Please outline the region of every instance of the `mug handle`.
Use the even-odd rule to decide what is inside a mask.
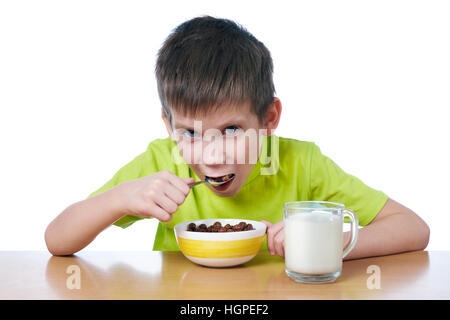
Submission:
[[[358,228],[359,222],[357,216],[353,211],[348,209],[344,209],[343,212],[343,217],[348,216],[351,222],[351,239],[349,243],[345,249],[343,251],[343,258],[353,249],[356,244],[358,236]]]

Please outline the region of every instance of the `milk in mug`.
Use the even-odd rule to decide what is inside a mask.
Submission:
[[[303,274],[314,275],[319,275],[337,272],[341,270],[342,266],[343,248],[343,224],[342,217],[329,212],[316,210],[312,212],[300,213],[290,215],[285,221],[284,229],[285,235],[285,260],[286,268],[291,271]]]

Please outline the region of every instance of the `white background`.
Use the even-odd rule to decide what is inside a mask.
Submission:
[[[168,136],[161,120],[154,71],[157,51],[172,29],[186,20],[203,14],[232,19],[244,26],[270,49],[275,66],[274,81],[283,109],[278,135],[317,143],[324,153],[345,170],[417,212],[432,227],[428,250],[450,250],[449,224],[450,206],[448,199],[450,175],[449,129],[450,85],[450,2],[446,1],[236,1],[90,1],[0,1],[0,135],[1,139],[0,176],[1,217],[0,250],[45,250],[44,231],[49,222],[70,204],[83,199],[106,182],[121,167],[145,150],[151,140]],[[99,235],[85,250],[146,250],[152,248],[157,221],[144,220],[125,230],[112,226]]]

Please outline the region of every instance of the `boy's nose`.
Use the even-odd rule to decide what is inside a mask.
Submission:
[[[227,163],[227,155],[225,146],[223,142],[223,141],[218,140],[220,141],[215,141],[208,143],[205,144],[203,150],[203,163],[209,165],[219,164],[223,164]]]

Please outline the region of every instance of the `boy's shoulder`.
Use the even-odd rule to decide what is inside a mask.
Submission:
[[[146,151],[142,154],[143,166],[150,168],[155,171],[167,170],[173,172],[178,175],[184,177],[188,177],[188,171],[189,167],[183,158],[181,154],[176,141],[169,136],[165,138],[158,138],[151,141],[148,145]]]
[[[169,135],[168,137],[164,138],[158,138],[151,141],[150,142],[147,147],[147,150],[154,150],[152,149],[159,150],[172,149],[175,145],[176,147],[176,142],[171,139]]]
[[[295,152],[307,153],[312,151],[313,149],[317,148],[317,146],[314,142],[310,141],[298,140],[298,139],[283,137],[278,137],[278,140],[280,153],[284,153],[284,152],[288,153]]]
[[[292,138],[278,136],[280,142],[300,147],[309,147],[315,143],[311,141],[301,140],[296,139]]]
[[[150,141],[145,151],[142,155],[145,161],[153,161],[158,160],[164,162],[172,162],[180,157],[180,156],[176,142],[172,140],[170,136],[164,138],[158,138]]]
[[[270,136],[267,141],[263,144],[260,162],[264,164],[264,167],[270,167],[269,172],[277,171],[279,169],[290,174],[290,172],[298,172],[299,168],[302,168],[307,171],[311,166],[312,158],[315,151],[318,148],[314,142],[278,136]]]

